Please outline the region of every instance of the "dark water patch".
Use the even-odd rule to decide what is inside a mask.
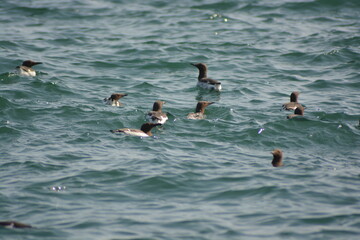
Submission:
[[[340,7],[359,7],[358,3],[354,3],[357,1],[353,1],[355,0],[345,2],[340,0],[328,0],[330,1],[324,0],[319,0],[315,1],[305,1],[287,2],[284,4],[282,4],[282,7],[288,10],[302,10],[306,12],[310,11],[308,10],[316,11],[320,8],[322,8],[325,10],[334,10]]]
[[[72,37],[67,37],[69,38],[57,38],[52,40],[52,44],[55,45],[61,46],[66,45],[71,45],[75,46],[81,44],[82,42],[82,41],[76,38]]]
[[[97,222],[99,221],[94,221],[89,220],[82,222],[74,225],[74,226],[71,227],[74,229],[85,229],[101,227],[104,224],[102,223]]]
[[[7,100],[10,104],[11,110],[16,110],[28,105],[35,101],[33,96],[37,95],[30,90],[22,89],[23,90],[16,89],[12,89],[14,90],[5,90],[3,91],[6,95]]]
[[[127,180],[132,180],[136,179],[136,175],[132,175],[127,172],[123,169],[113,169],[115,170],[99,171],[91,171],[83,172],[81,176],[85,179],[94,179],[94,180],[98,178],[100,183],[104,184],[125,182]]]
[[[61,85],[62,84],[57,84],[55,81],[47,82],[37,80],[30,83],[30,87],[36,89],[36,91],[41,92],[43,96],[44,95],[52,95],[51,98],[58,99],[60,98],[60,95],[72,95],[74,94],[72,90]]]
[[[30,169],[31,171],[44,172],[58,171],[60,170],[67,169],[67,167],[62,165],[50,164],[39,162],[29,161],[25,161],[27,162],[22,163],[22,166],[26,168],[26,169]]]
[[[346,2],[339,0],[329,0],[331,1],[323,0],[318,0],[314,2],[322,6],[341,7],[360,7],[360,5],[358,1],[354,0],[346,1]]]
[[[3,126],[1,127],[0,128],[0,133],[5,135],[1,135],[4,136],[7,134],[12,135],[16,135],[20,133],[19,131],[15,129],[10,127],[11,126]]]
[[[44,175],[42,174],[46,172],[50,174],[55,173],[62,170],[67,169],[67,167],[59,165],[40,162],[34,162],[38,160],[35,159],[31,161],[23,161],[25,162],[20,161],[8,162],[2,165],[2,169],[7,171],[7,174],[4,174],[4,182],[8,182],[7,187],[12,187],[17,184],[22,186],[27,189],[28,181],[26,180],[26,176],[29,176],[29,173],[33,174],[36,173],[38,177]]]
[[[270,4],[262,4],[250,2],[251,3],[247,2],[240,6],[239,10],[248,13],[258,13],[256,14],[267,12],[272,12],[277,9],[277,6]]]
[[[229,1],[227,2],[209,3],[205,4],[192,6],[193,9],[198,9],[209,10],[220,11],[231,10],[238,7],[238,2],[234,1]]]
[[[18,47],[19,47],[17,43],[13,41],[1,40],[0,41],[0,48],[3,49],[14,49]]]
[[[0,96],[0,109],[3,111],[6,109],[13,107],[13,105],[9,100],[5,98]]]
[[[1,126],[0,129],[0,135],[4,142],[7,142],[1,148],[8,146],[9,144],[16,143],[17,139],[21,137],[22,136],[21,131],[11,126]]]
[[[47,157],[54,160],[65,161],[76,161],[84,159],[89,159],[91,157],[90,154],[83,153],[79,153],[63,152],[63,153],[55,155],[50,155],[52,154],[47,155]]]
[[[339,237],[341,238],[345,236],[351,237],[352,235],[355,239],[358,235],[359,233],[360,232],[355,229],[343,230],[344,229],[340,227],[337,230],[335,226],[334,229],[323,229],[316,232],[311,233],[312,236],[317,237],[321,237],[328,236],[329,238],[334,236],[335,237]]]
[[[143,91],[145,93],[149,93],[153,89],[159,88],[160,87],[156,86],[155,85],[148,82],[145,82],[138,84],[131,87],[130,89],[134,89],[135,91],[135,89]]]
[[[296,51],[298,52],[293,51],[295,52],[285,53],[280,55],[281,57],[286,59],[287,61],[294,62],[292,61],[300,62],[307,61],[313,58],[312,57],[309,53],[303,52]]]
[[[298,222],[302,222],[302,223],[307,224],[314,225],[312,224],[320,225],[337,224],[335,225],[340,224],[344,222],[348,222],[352,220],[353,221],[359,218],[359,214],[353,214],[345,215],[341,214],[337,215],[336,214],[328,216],[330,215],[319,216],[315,215],[311,217],[307,218],[303,218],[298,220]]]
[[[0,74],[0,80],[1,84],[12,84],[17,82],[20,78],[19,76],[12,72],[8,72]]]
[[[331,17],[319,16],[312,18],[311,21],[322,23],[337,23],[337,20]]]
[[[304,79],[300,76],[299,75],[287,74],[277,74],[269,76],[269,79],[273,79],[277,81],[279,80],[283,81],[292,82],[302,82],[307,80],[305,79]]]
[[[276,187],[268,186],[267,187],[253,188],[242,190],[230,190],[219,193],[216,194],[206,199],[211,201],[214,200],[234,199],[233,198],[239,199],[249,197],[255,197],[253,196],[260,197],[265,197],[268,195],[272,195],[277,191],[278,191]]]
[[[13,11],[15,12],[13,13],[21,13],[21,15],[26,15],[31,17],[36,16],[40,16],[48,14],[52,14],[56,16],[57,14],[58,13],[59,13],[57,9],[42,7],[40,7],[36,5],[28,5],[27,3],[27,6],[23,6],[17,5],[19,6],[13,6],[8,10]]]
[[[270,13],[266,13],[258,15],[258,17],[264,18],[267,19],[268,22],[270,18],[272,20],[278,18],[283,18],[285,15],[281,13],[277,12],[272,12]]]
[[[333,41],[332,45],[339,47],[350,47],[350,46],[354,48],[357,47],[359,47],[360,43],[359,44],[360,38],[360,36],[350,36],[345,38]],[[358,60],[358,57],[355,58]]]
[[[88,62],[88,66],[104,68],[106,69],[107,68],[115,68],[119,65],[116,63],[111,63],[107,61],[94,61],[89,63]]]
[[[80,119],[85,115],[90,112],[95,111],[95,108],[92,106],[86,106],[82,105],[74,106],[70,106],[62,105],[52,111],[52,114],[57,117],[63,118],[76,119]]]
[[[335,86],[339,86],[341,84],[339,83],[335,84],[333,81],[323,80],[317,80],[313,82],[305,85],[307,87],[311,89],[334,89]]]
[[[152,177],[144,178],[135,183],[133,183],[131,187],[136,190],[142,192],[147,192],[155,194],[157,193],[157,194],[169,192],[174,192],[178,191],[181,186],[182,185],[178,182],[177,182],[175,178],[166,177],[162,176],[150,176]]]
[[[334,123],[332,124],[337,124],[336,126],[339,128],[341,128],[341,123],[344,123],[348,121],[355,121],[359,119],[359,116],[355,115],[350,115],[343,112],[341,113],[331,113],[323,112],[319,111],[314,113],[315,116],[322,121],[329,122]]]
[[[346,206],[351,205],[358,204],[359,200],[355,197],[348,196],[346,197],[340,195],[334,195],[330,193],[327,193],[322,190],[324,192],[320,192],[312,190],[308,190],[301,193],[305,196],[308,196],[315,203],[319,204],[319,203],[324,205],[324,207],[327,206],[335,205],[340,207],[341,205]]]
[[[35,115],[35,112],[27,108],[19,107],[18,108],[14,108],[6,110],[8,116],[10,121],[17,119],[15,120],[17,121],[28,121],[33,119]]]
[[[311,64],[316,64],[317,66],[321,65],[325,65],[327,66],[338,63],[342,63],[347,60],[343,55],[341,51],[336,49],[332,50],[319,54],[316,56],[314,56],[312,60],[308,62]]]

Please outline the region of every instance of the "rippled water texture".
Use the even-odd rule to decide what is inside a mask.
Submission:
[[[0,5],[0,62],[0,221],[13,220],[32,225],[33,229],[14,229],[0,228],[0,239],[260,239],[358,239],[360,232],[360,129],[359,125],[360,81],[360,1],[322,0],[229,1],[209,0],[140,1],[92,0],[75,1],[29,0],[3,0]],[[138,128],[145,122],[145,114],[157,99],[167,101],[163,108],[168,114],[169,120],[164,126],[153,130],[154,138],[141,138],[112,134],[109,130],[123,127]],[[204,62],[209,66],[209,76],[222,82],[223,89],[221,93],[196,88],[198,70],[189,63]],[[299,101],[306,107],[304,117],[289,120],[285,117],[292,112],[279,111],[292,91],[300,91]],[[35,67],[38,75],[33,78],[16,76],[12,70],[27,58],[44,63]],[[206,120],[187,120],[186,116],[200,100],[215,101],[206,110]],[[122,100],[123,107],[104,106],[102,100],[113,92],[128,93]],[[271,151],[279,147],[284,153],[284,166],[276,169],[271,164]]]

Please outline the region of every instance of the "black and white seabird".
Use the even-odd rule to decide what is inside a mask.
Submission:
[[[272,164],[274,167],[278,167],[283,166],[282,160],[283,156],[283,154],[281,150],[279,149],[275,149],[271,152],[273,156]]]
[[[155,123],[146,123],[141,126],[141,129],[135,129],[125,128],[113,130],[110,130],[111,132],[116,133],[123,133],[127,135],[134,136],[143,137],[147,137],[152,136],[151,129],[154,127],[162,125],[163,124]]]
[[[295,110],[297,107],[302,106],[299,102],[298,104],[298,97],[300,93],[296,91],[295,91],[291,93],[290,98],[290,102],[283,104],[282,108],[285,110]]]
[[[146,116],[147,121],[151,123],[157,123],[164,124],[168,119],[167,114],[162,112],[162,107],[164,103],[165,105],[165,101],[159,101],[159,100],[154,102],[152,111],[148,112]]]
[[[200,87],[208,89],[213,89],[217,91],[221,91],[222,87],[221,84],[222,83],[218,81],[207,77],[207,65],[203,63],[192,63],[190,64],[198,68],[199,72],[197,85]]]
[[[32,228],[32,226],[27,224],[22,223],[14,221],[1,221],[0,224],[0,226],[2,226],[10,228]]]
[[[119,99],[123,97],[128,95],[129,94],[117,93],[113,93],[109,98],[105,98],[104,100],[105,104],[113,106],[122,106],[122,103],[119,102]]]
[[[18,75],[23,76],[29,76],[33,77],[36,76],[36,71],[32,68],[33,66],[38,64],[42,64],[42,62],[35,62],[31,60],[27,60],[23,62],[21,66],[17,66],[15,70]]]
[[[295,117],[304,116],[304,107],[300,105],[301,106],[299,106],[294,110],[294,114],[291,114],[287,116],[287,119],[291,119]]]
[[[213,104],[215,102],[203,101],[199,101],[197,104],[195,111],[195,113],[190,113],[187,115],[187,119],[204,119],[205,117],[205,113],[204,115],[205,108],[209,105]]]

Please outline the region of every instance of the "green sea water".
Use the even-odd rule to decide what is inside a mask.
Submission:
[[[53,1],[49,0],[2,0],[0,6],[0,221],[12,220],[33,225],[32,229],[16,229],[0,228],[0,239],[226,239],[358,239],[360,235],[360,168],[360,2],[356,0],[277,0],[273,1],[197,0],[152,1],[102,0]],[[153,130],[154,137],[142,138],[113,134],[109,130],[123,127],[140,128],[155,99],[167,101],[162,109],[170,115],[167,124]],[[222,82],[223,89],[220,93],[196,87],[198,70],[189,64],[196,62],[206,63],[209,68],[209,76]],[[289,120],[285,117],[292,112],[281,111],[282,104],[289,101],[291,91],[300,91],[299,101],[306,107],[304,117]],[[13,69],[27,59],[44,62],[36,67],[37,77],[19,77]],[[215,101],[206,110],[206,120],[187,120],[186,115],[194,110],[199,100]],[[115,92],[128,93],[122,100],[123,107],[104,106],[102,100]],[[271,164],[271,151],[279,147],[284,153],[284,166],[276,169]]]

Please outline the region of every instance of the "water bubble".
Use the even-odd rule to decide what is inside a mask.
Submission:
[[[212,20],[216,18],[220,18],[222,16],[219,14],[212,14],[209,18]]]
[[[258,132],[258,134],[261,134],[265,129],[264,128],[260,128]]]
[[[55,186],[51,187],[51,190],[58,192],[60,191],[64,191],[66,188],[66,186]]]

